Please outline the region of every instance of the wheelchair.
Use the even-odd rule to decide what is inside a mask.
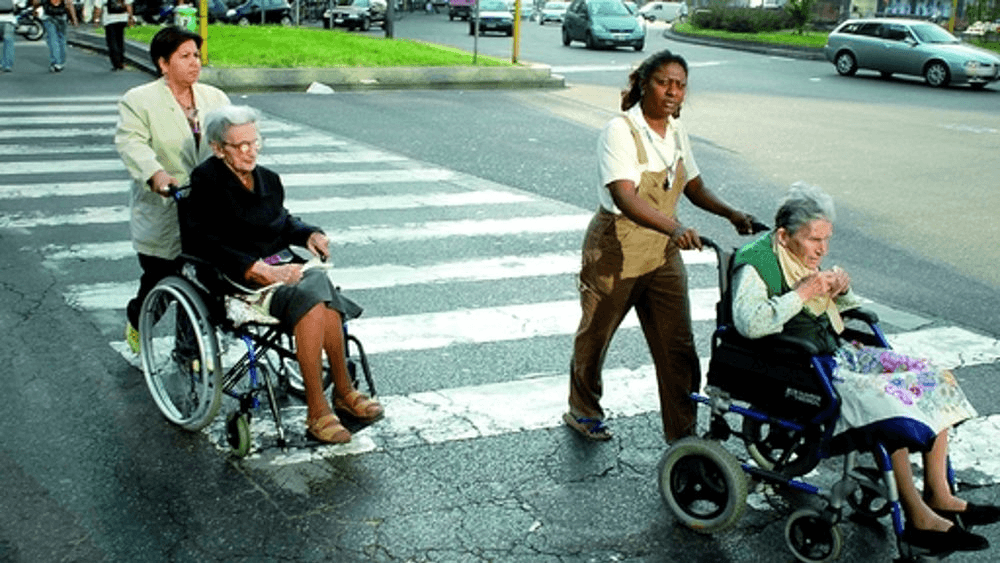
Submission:
[[[266,396],[277,434],[276,446],[283,448],[293,444],[282,424],[281,406],[288,403],[289,394],[304,396],[304,385],[296,358],[293,336],[276,319],[249,306],[235,295],[247,290],[232,283],[210,264],[193,256],[182,254],[179,274],[162,279],[143,301],[139,320],[140,358],[145,380],[154,402],[167,420],[189,431],[202,430],[216,418],[225,397],[233,398],[238,406],[226,418],[226,439],[234,454],[242,458],[249,454],[253,442],[250,431],[251,418],[260,408],[262,395]],[[369,396],[377,396],[367,357],[359,339],[348,331],[348,319],[345,315],[343,326],[345,361],[353,385],[360,390],[361,379]],[[327,391],[332,383],[329,368],[323,367],[323,387]],[[180,188],[173,196],[179,201],[184,195]],[[310,445],[304,438],[294,445]],[[345,419],[344,423],[354,432],[351,421]]]
[[[947,553],[931,553],[908,544],[903,537],[904,523],[889,453],[902,445],[913,445],[905,436],[892,436],[892,429],[880,429],[877,424],[833,435],[841,402],[831,380],[835,365],[832,357],[820,355],[812,342],[780,334],[750,341],[738,334],[732,322],[731,284],[734,251],[726,251],[709,239],[702,238],[703,245],[713,249],[718,257],[720,297],[717,307],[717,327],[711,339],[711,355],[704,395],[692,392],[691,399],[710,408],[708,429],[703,435],[684,438],[673,443],[659,461],[657,477],[662,500],[683,526],[708,535],[732,528],[744,513],[751,480],[771,484],[796,494],[815,495],[821,508],[803,508],[792,512],[783,530],[786,545],[798,560],[808,563],[832,561],[839,556],[843,542],[838,525],[849,512],[871,521],[890,515],[901,561],[933,561]],[[841,312],[850,324],[843,337],[874,346],[889,347],[875,314],[861,309]],[[843,472],[832,486],[823,487],[801,480],[824,459],[843,455]],[[870,454],[876,467],[859,465],[859,455]],[[741,446],[747,455],[740,459],[732,452]]]

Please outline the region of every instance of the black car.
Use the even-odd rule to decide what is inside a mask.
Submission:
[[[385,0],[337,0],[336,5],[323,13],[323,28],[340,27],[345,27],[350,30],[359,29],[366,31],[373,25],[379,25],[384,27],[387,8]]]
[[[289,26],[292,22],[292,6],[285,0],[250,0],[226,12],[225,22],[241,25],[258,24],[262,23],[262,13],[261,6],[264,6],[264,23],[278,23]]]

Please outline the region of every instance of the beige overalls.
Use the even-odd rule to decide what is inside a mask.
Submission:
[[[667,235],[639,225],[623,215],[617,215],[600,208],[592,219],[585,235],[580,282],[582,317],[575,339],[571,371],[569,405],[572,416],[603,420],[601,371],[610,341],[629,309],[634,306],[652,355],[657,375],[663,425],[666,438],[672,440],[691,434],[695,423],[694,403],[688,395],[700,385],[700,367],[692,336],[686,272],[678,248]],[[675,217],[677,200],[687,182],[683,159],[676,158],[674,181],[666,188],[669,169],[658,172],[642,172],[637,190],[638,196],[670,217]],[[644,165],[649,161],[639,131],[626,116],[637,151],[639,164]]]

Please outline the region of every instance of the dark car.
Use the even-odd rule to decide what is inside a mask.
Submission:
[[[487,32],[496,32],[503,33],[508,36],[513,36],[513,15],[502,0],[481,0],[479,4],[478,19],[479,33],[483,34]],[[475,18],[475,11],[469,22],[469,34],[474,36],[476,23]]]
[[[226,22],[241,25],[258,24],[262,23],[262,6],[263,4],[264,23],[278,23],[289,26],[292,22],[292,6],[285,0],[250,0],[226,12]]]
[[[323,13],[323,28],[340,27],[345,27],[350,30],[359,29],[366,31],[370,29],[371,25],[379,25],[384,27],[387,8],[385,0],[337,0],[336,5]]]
[[[978,89],[1000,78],[1000,57],[995,53],[962,42],[935,23],[925,21],[890,18],[872,18],[845,21],[830,34],[824,49],[826,58],[834,64],[838,74],[851,77],[860,69],[876,70],[886,77],[896,74],[923,76],[928,86],[939,87],[951,84],[967,84]]]
[[[564,14],[562,26],[562,41],[565,46],[569,46],[572,41],[583,41],[588,48],[629,46],[640,52],[644,47],[645,29],[620,0],[574,0]]]

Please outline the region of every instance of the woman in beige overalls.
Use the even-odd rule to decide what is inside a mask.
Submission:
[[[699,208],[727,218],[741,234],[750,234],[752,217],[730,207],[704,186],[690,149],[690,142],[678,115],[686,93],[687,62],[681,57],[664,50],[646,59],[629,77],[629,89],[622,94],[623,116],[612,119],[602,132],[598,146],[600,180],[599,197],[601,205],[586,231],[580,280],[582,317],[575,339],[568,408],[563,421],[588,438],[598,440],[611,439],[600,403],[602,392],[601,370],[610,340],[629,309],[634,306],[651,352],[657,375],[664,431],[668,442],[693,433],[696,409],[688,395],[700,385],[700,370],[691,330],[686,273],[679,250],[701,248],[698,232],[678,221],[674,208],[682,191]]]

